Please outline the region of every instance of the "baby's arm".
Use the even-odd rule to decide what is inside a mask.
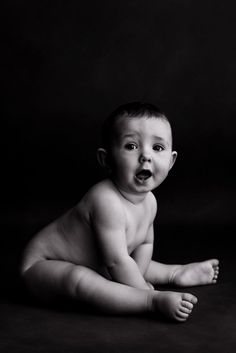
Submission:
[[[151,224],[148,231],[147,237],[144,243],[137,247],[132,254],[132,258],[134,259],[138,266],[140,271],[144,277],[149,266],[151,261],[153,250],[153,241],[154,237],[153,224]]]
[[[95,204],[91,217],[98,244],[102,254],[104,263],[111,276],[114,281],[128,285],[136,288],[145,289],[150,289],[143,277],[142,273],[140,271],[138,266],[135,261],[128,253],[126,235],[126,216],[122,205],[119,200],[111,195],[101,197],[96,197]]]
[[[148,199],[149,208],[150,209],[146,210],[146,217],[150,217],[150,222],[149,229],[148,229],[145,241],[139,246],[138,246],[132,254],[132,256],[138,265],[138,266],[146,281],[151,283],[153,284],[148,275],[148,279],[147,277],[147,272],[150,266],[153,252],[154,232],[154,228],[153,223],[156,215],[157,209],[157,203],[155,198],[153,194],[149,192]]]

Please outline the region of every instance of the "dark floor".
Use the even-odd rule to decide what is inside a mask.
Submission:
[[[3,245],[4,253],[1,259],[2,275],[2,284],[0,306],[0,353],[65,352],[100,352],[104,353],[139,352],[183,353],[187,352],[196,353],[231,353],[236,352],[236,282],[235,277],[236,259],[232,241],[221,246],[222,239],[232,239],[234,232],[229,236],[229,229],[226,236],[223,229],[219,230],[215,242],[209,242],[205,245],[203,233],[196,239],[196,230],[187,229],[179,242],[179,237],[175,238],[173,247],[174,251],[166,253],[170,245],[168,236],[159,242],[159,246],[162,250],[158,251],[159,257],[163,262],[165,258],[170,262],[175,262],[183,258],[183,261],[201,260],[206,257],[218,256],[221,263],[221,271],[218,285],[191,288],[187,290],[198,296],[199,302],[195,308],[189,321],[183,324],[168,322],[160,318],[144,316],[140,317],[130,316],[125,317],[109,316],[90,312],[85,308],[76,308],[69,306],[50,308],[41,306],[30,299],[21,286],[17,273],[17,267],[24,240],[19,240],[14,245],[9,241]],[[193,241],[188,242],[190,233]],[[208,240],[215,237],[209,237],[208,230]]]

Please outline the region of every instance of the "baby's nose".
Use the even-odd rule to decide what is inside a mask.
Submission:
[[[142,153],[140,156],[140,162],[142,163],[147,162],[151,162],[152,159],[150,154],[148,153]]]

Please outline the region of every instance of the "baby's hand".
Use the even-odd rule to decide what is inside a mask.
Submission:
[[[151,290],[155,290],[153,286],[150,282],[146,282],[148,286]]]

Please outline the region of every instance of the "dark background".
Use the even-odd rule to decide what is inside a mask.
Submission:
[[[66,0],[9,0],[0,2],[1,29],[1,60],[2,109],[0,130],[1,134],[1,165],[0,282],[0,344],[2,353],[63,352],[115,352],[208,353],[236,352],[235,330],[236,322],[235,246],[233,242],[235,231],[235,132],[236,45],[235,0],[109,0],[92,1]],[[188,288],[190,292],[198,297],[199,302],[187,323],[183,325],[166,322],[159,317],[109,317],[87,312],[73,304],[71,310],[61,304],[55,309],[42,307],[32,299],[23,287],[18,270],[23,248],[35,232],[76,203],[88,188],[105,176],[96,161],[96,149],[99,145],[99,132],[102,121],[116,106],[132,100],[145,100],[160,106],[172,122],[175,147],[179,153],[176,164],[166,181],[155,192],[159,205],[158,217],[155,224],[156,232],[154,258],[166,263],[182,263],[216,257],[220,259],[220,277],[217,285]]]
[[[2,69],[3,107],[1,135],[2,167],[2,228],[1,241],[12,248],[21,249],[34,232],[77,202],[89,187],[104,176],[96,161],[96,149],[99,145],[99,132],[102,121],[116,106],[132,100],[142,100],[156,104],[167,114],[172,124],[174,136],[174,144],[179,154],[175,167],[161,187],[155,191],[159,204],[159,211],[156,225],[161,230],[171,226],[175,231],[174,236],[181,241],[182,229],[200,229],[194,237],[204,235],[199,247],[203,248],[218,243],[230,248],[229,241],[235,225],[235,171],[235,108],[236,56],[235,1],[188,1],[182,0],[150,1],[132,0],[120,1],[15,1],[2,3],[3,38],[1,43],[3,62]],[[190,233],[190,245],[193,238]]]

